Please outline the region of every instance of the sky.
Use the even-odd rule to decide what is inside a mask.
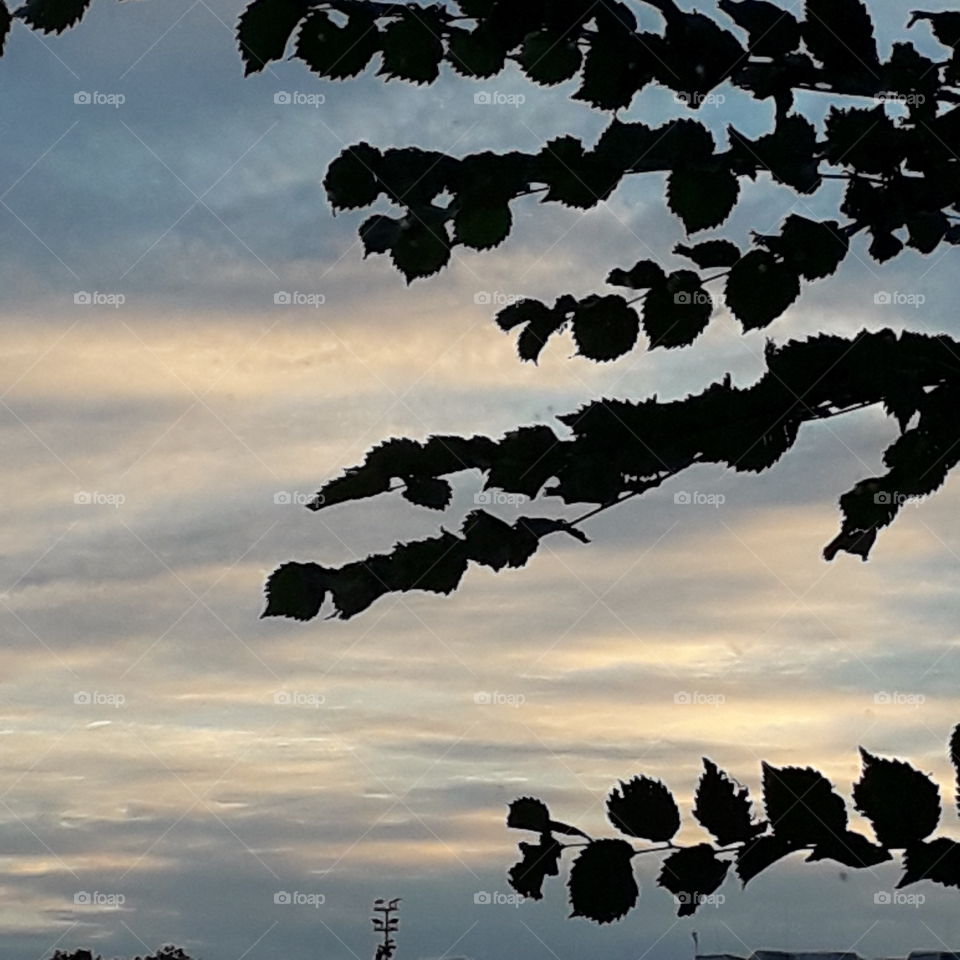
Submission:
[[[679,921],[648,857],[638,908],[617,925],[570,920],[562,882],[548,881],[543,902],[516,904],[505,877],[519,838],[503,826],[507,802],[523,794],[543,797],[556,817],[608,836],[603,800],[617,781],[645,772],[674,788],[686,820],[704,755],[759,792],[760,761],[818,766],[846,796],[859,771],[856,747],[908,758],[943,784],[946,831],[955,834],[946,739],[960,716],[956,706],[960,491],[954,478],[933,499],[907,507],[864,564],[846,555],[827,565],[819,552],[838,530],[837,496],[877,471],[897,425],[874,410],[807,427],[778,467],[756,478],[702,467],[589,524],[590,545],[549,540],[523,571],[471,570],[454,596],[391,595],[351,622],[259,620],[265,576],[289,558],[337,565],[438,530],[439,516],[387,497],[310,514],[302,501],[382,438],[452,432],[497,435],[520,424],[546,423],[594,396],[676,398],[729,374],[742,385],[760,376],[765,339],[894,327],[955,334],[957,248],[876,267],[859,244],[835,277],[808,287],[802,300],[767,330],[744,335],[724,309],[691,349],[634,353],[608,365],[592,365],[558,337],[537,367],[521,364],[491,315],[509,297],[602,293],[607,270],[656,254],[665,262],[683,230],[664,207],[660,177],[627,184],[587,215],[523,200],[512,237],[493,253],[457,252],[449,270],[409,287],[384,258],[363,260],[355,231],[367,213],[331,215],[321,183],[326,166],[347,144],[414,145],[462,155],[484,149],[533,149],[568,131],[593,141],[608,120],[567,99],[574,85],[543,91],[512,72],[475,84],[447,73],[430,89],[366,76],[334,85],[287,61],[245,81],[232,35],[236,0],[98,1],[78,28],[48,39],[16,24],[0,64],[0,288],[5,326],[0,351],[0,516],[0,958],[41,960],[58,947],[128,957],[173,941],[204,960],[349,960],[373,954],[369,909],[375,897],[402,897],[399,958],[688,958],[694,929],[704,950],[745,954],[756,948],[854,950],[867,957],[960,947],[956,894],[928,884],[914,889],[924,901],[880,903],[899,877],[894,865],[858,872],[785,861],[743,891],[732,877],[694,920]],[[791,212],[826,217],[837,203],[833,187],[804,200],[762,181],[749,185],[723,234],[738,239],[773,229]],[[728,122],[753,135],[770,128],[767,107],[730,88],[698,115],[721,138]],[[640,95],[626,117],[658,122],[682,111],[662,89]],[[896,5],[872,2],[884,52],[906,19]],[[447,526],[472,508],[479,478],[463,474]],[[519,106],[476,104],[477,91],[524,95]],[[914,305],[876,305],[877,292],[912,294]],[[799,105],[819,122],[828,104],[811,93]],[[921,52],[938,53],[924,25],[914,30]]]

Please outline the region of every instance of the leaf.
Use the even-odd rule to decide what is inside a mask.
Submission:
[[[920,842],[913,844],[905,850],[904,859],[905,871],[897,886],[897,890],[921,880],[929,880],[950,887],[960,887],[960,844],[947,838],[937,838],[928,843]]]
[[[693,813],[698,822],[712,834],[720,846],[748,842],[766,827],[765,823],[756,823],[752,818],[748,789],[733,781],[709,759],[703,758],[704,770],[696,792]]]
[[[626,287],[637,290],[650,288],[666,280],[666,275],[660,266],[651,260],[640,260],[628,272],[618,268],[611,271],[607,278],[607,283],[612,285]]]
[[[849,73],[865,73],[876,78],[879,73],[879,61],[871,17],[864,3],[859,0],[806,0],[805,9],[806,19],[802,26],[804,42],[814,57],[830,70],[842,75]]]
[[[543,833],[549,830],[550,815],[547,805],[540,800],[530,797],[523,797],[513,801],[509,805],[506,824],[508,828],[528,830]]]
[[[582,60],[582,55],[574,36],[565,36],[550,30],[540,30],[529,34],[525,37],[519,58],[519,62],[526,75],[537,83],[551,85],[559,83],[570,78],[579,70]]]
[[[334,209],[350,209],[366,207],[375,202],[382,190],[378,177],[378,173],[383,157],[380,151],[366,142],[363,142],[344,149],[329,165],[324,180],[324,186],[329,200]],[[389,218],[383,218],[378,224]]]
[[[639,333],[640,321],[636,312],[620,295],[592,296],[580,301],[573,315],[572,330],[579,354],[597,362],[611,361],[627,353],[635,346]]]
[[[598,8],[598,32],[593,36],[583,64],[582,83],[572,98],[589,103],[597,109],[606,110],[627,109],[636,94],[653,79],[652,58],[648,34],[639,34],[625,27],[616,16],[603,19]]]
[[[740,249],[731,241],[723,239],[702,242],[691,247],[679,243],[674,249],[674,254],[686,257],[691,260],[701,269],[728,267],[733,266],[742,256]]]
[[[305,63],[315,74],[335,80],[340,80],[355,76],[363,71],[381,47],[380,33],[374,17],[353,8],[347,15],[347,20],[342,26],[335,23],[325,10],[314,10],[304,21],[298,34],[294,54]]]
[[[796,18],[786,10],[765,0],[719,0],[718,7],[749,33],[749,51],[753,56],[776,58],[781,57],[796,50],[801,39],[800,25]]]
[[[950,759],[956,773],[955,790],[955,802],[959,813],[960,811],[960,725],[957,725],[952,734],[949,745]]]
[[[674,852],[664,860],[658,880],[659,885],[673,893],[678,906],[678,917],[693,915],[706,897],[712,894],[721,886],[728,872],[730,861],[718,859],[714,849],[709,843],[703,843]]]
[[[359,230],[359,235],[364,247],[365,255],[386,253],[390,250],[400,235],[402,227],[402,219],[381,215],[375,215],[364,221]]]
[[[736,859],[736,870],[744,886],[761,872],[791,853],[801,849],[801,845],[778,835],[766,835],[757,837],[747,843],[738,851]]]
[[[732,267],[728,276],[725,291],[727,305],[746,330],[765,327],[782,314],[799,297],[800,289],[798,274],[788,266],[778,263],[770,253],[758,249],[748,253]]]
[[[306,0],[252,0],[241,15],[238,22],[237,35],[241,55],[245,65],[245,74],[250,75],[260,71],[270,62],[283,58],[287,43],[300,21],[306,16],[308,9]],[[57,0],[55,6],[63,6],[62,0]],[[28,0],[28,6],[36,0]]]
[[[543,200],[554,202],[581,209],[589,209],[608,198],[623,177],[624,172],[622,157],[617,163],[607,154],[600,151],[584,152],[582,141],[570,136],[553,139],[545,145],[534,160],[538,171],[536,178],[549,185]]]
[[[486,250],[495,247],[504,241],[509,234],[512,224],[512,214],[508,203],[492,203],[489,198],[476,196],[468,198],[461,198],[461,204],[454,217],[454,242],[479,250]]]
[[[491,30],[482,23],[475,30],[470,31],[459,28],[450,28],[448,35],[448,46],[446,58],[456,72],[464,77],[485,78],[493,76],[503,70],[506,60],[506,50]]]
[[[439,75],[439,65],[444,55],[440,24],[435,14],[423,8],[410,7],[403,10],[401,16],[383,31],[381,47],[384,59],[377,75],[383,75],[390,79],[397,78],[418,84],[431,84]]]
[[[508,879],[511,887],[523,897],[536,900],[542,899],[542,886],[546,876],[559,876],[559,861],[564,848],[548,833],[544,833],[538,845],[522,842],[518,845],[523,859],[508,870]]]
[[[862,835],[851,831],[847,831],[831,840],[818,843],[807,858],[807,862],[815,862],[830,859],[850,867],[859,869],[875,866],[892,859],[890,852],[883,847],[872,843]]]
[[[809,281],[820,279],[833,274],[848,252],[849,240],[836,221],[816,222],[792,213],[785,221],[779,237],[758,237],[758,242],[762,242],[772,252],[782,257],[787,265]]]
[[[903,158],[903,135],[886,113],[882,104],[872,109],[852,108],[844,110],[832,106],[826,120],[827,147],[825,153],[827,160],[833,164],[854,167],[857,171],[871,174],[889,174],[900,168]]]
[[[883,263],[897,256],[904,248],[904,243],[891,232],[879,231],[873,231],[873,240],[868,250],[869,254],[878,262]]]
[[[260,618],[281,616],[303,621],[309,620],[317,616],[326,597],[327,590],[326,571],[315,563],[288,562],[277,568],[268,579],[266,586],[267,605]]]
[[[451,254],[451,244],[445,228],[442,224],[431,225],[414,216],[409,216],[404,218],[400,232],[391,249],[391,257],[395,266],[405,275],[408,284],[415,279],[427,277],[436,273],[448,264]]]
[[[581,916],[601,924],[621,919],[636,903],[640,893],[633,873],[631,860],[635,852],[628,842],[618,839],[601,839],[589,843],[581,852],[571,867],[568,885],[572,916]]]
[[[672,212],[681,218],[688,234],[718,226],[728,218],[739,196],[739,180],[727,167],[714,163],[697,165],[687,165],[674,169],[668,178],[667,189],[668,204]]]
[[[59,33],[79,22],[89,6],[91,0],[25,0],[27,1],[14,12],[15,17],[21,19],[31,27],[46,33]],[[9,20],[3,34],[9,27]]]
[[[448,506],[452,498],[452,487],[448,481],[437,478],[409,477],[406,481],[401,495],[411,503],[431,509],[442,510]]]
[[[645,299],[643,314],[643,327],[650,341],[650,350],[658,347],[671,348],[689,345],[701,334],[708,324],[713,310],[712,298],[702,285],[699,275],[686,269],[671,273],[663,282],[652,287]]]
[[[830,844],[847,833],[847,814],[844,800],[835,793],[829,780],[815,769],[790,767],[779,768],[763,763],[763,790],[766,813],[775,834],[791,842],[803,845],[823,843]]]
[[[0,0],[0,57],[3,54],[6,40],[12,24],[12,17],[5,3]]]
[[[672,794],[662,782],[638,775],[627,783],[621,782],[619,788],[614,788],[607,800],[607,813],[609,821],[622,833],[656,842],[670,841],[680,829],[680,814]]]
[[[931,779],[908,764],[901,761],[876,757],[861,748],[863,771],[861,778],[854,786],[853,795],[857,808],[871,823],[879,843],[890,849],[906,848],[928,837],[938,826],[941,811],[939,789]]]

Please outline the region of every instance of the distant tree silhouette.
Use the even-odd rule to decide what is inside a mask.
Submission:
[[[486,251],[506,241],[513,223],[511,203],[528,196],[584,211],[607,199],[626,176],[655,173],[666,177],[666,203],[691,235],[723,226],[737,203],[742,179],[764,175],[808,198],[828,179],[847,182],[837,219],[821,221],[792,213],[773,234],[752,233],[749,245],[717,236],[673,249],[688,265],[676,268],[645,259],[612,269],[606,282],[633,294],[561,295],[551,304],[529,299],[507,306],[495,318],[504,331],[517,331],[520,358],[535,363],[551,337],[569,332],[580,356],[610,362],[637,347],[643,333],[648,349],[688,346],[706,329],[717,307],[706,285],[722,281],[724,303],[746,332],[767,327],[797,301],[804,284],[831,276],[863,233],[868,254],[882,264],[909,248],[925,255],[960,240],[960,13],[913,11],[907,27],[927,23],[946,52],[939,62],[923,56],[908,39],[895,43],[887,60],[879,53],[869,12],[862,0],[805,0],[802,20],[767,0],[719,0],[720,17],[681,11],[672,0],[637,0],[660,15],[660,31],[641,30],[632,8],[617,0],[468,0],[426,6],[365,0],[253,0],[240,16],[237,42],[248,75],[291,52],[322,79],[356,77],[378,56],[381,76],[429,86],[445,64],[464,79],[488,79],[514,63],[535,83],[547,86],[580,77],[573,99],[615,116],[590,148],[571,135],[558,136],[535,153],[487,151],[460,158],[414,147],[385,149],[364,142],[348,148],[329,166],[324,183],[334,210],[362,209],[386,197],[400,215],[373,214],[358,228],[366,254],[387,254],[409,282],[441,271],[457,246]],[[649,491],[693,464],[716,463],[751,473],[771,468],[794,443],[802,424],[878,404],[898,422],[902,434],[883,454],[887,473],[864,479],[841,497],[842,529],[823,551],[828,560],[843,551],[866,559],[880,530],[892,523],[904,502],[936,491],[960,458],[960,419],[953,414],[960,386],[959,344],[949,337],[882,331],[849,338],[824,334],[767,348],[767,372],[752,387],[734,388],[728,378],[680,401],[593,401],[559,419],[568,432],[562,437],[547,425],[522,426],[501,438],[445,436],[388,440],[318,492],[312,510],[395,491],[416,506],[443,512],[451,502],[450,474],[479,471],[487,489],[590,507],[574,519],[518,518],[509,523],[485,509],[473,510],[460,528],[337,568],[311,563],[285,563],[268,579],[266,614],[312,619],[330,597],[334,617],[350,618],[390,591],[452,592],[471,562],[497,569],[524,566],[547,534],[562,533],[587,541],[579,527],[590,517]],[[772,105],[772,130],[754,139],[729,126],[725,146],[692,117],[657,126],[618,119],[641,89],[658,83],[694,113],[726,82]],[[34,29],[57,33],[80,20],[90,0],[28,0],[15,14]],[[866,100],[870,106],[830,107],[823,135],[794,106],[798,90]],[[0,0],[0,37],[12,19]]]
[[[377,946],[374,960],[392,960],[397,948],[397,944],[394,935],[399,927],[399,917],[394,915],[400,910],[398,904],[402,898],[395,898],[388,901],[379,898],[374,901],[373,911],[378,915],[371,919],[374,927],[374,931],[382,934],[382,940]]]
[[[182,948],[171,945],[162,947],[154,954],[142,957],[135,957],[134,960],[193,960],[190,956],[184,952]],[[95,957],[88,949],[80,949],[71,953],[67,953],[56,949],[50,960],[103,960],[98,953]]]
[[[694,914],[722,885],[732,864],[743,886],[764,870],[794,852],[809,852],[805,862],[832,860],[852,868],[869,868],[893,859],[890,850],[902,850],[904,871],[896,889],[927,879],[948,887],[960,887],[960,843],[946,837],[930,838],[942,816],[939,788],[930,778],[905,762],[877,757],[861,748],[862,776],[853,787],[854,808],[872,824],[875,841],[849,829],[846,805],[827,778],[813,768],[763,766],[762,790],[766,821],[756,819],[748,790],[707,759],[694,797],[693,816],[714,840],[685,847],[672,842],[682,823],[672,792],[660,781],[640,775],[614,788],[606,801],[608,819],[622,834],[660,845],[638,849],[624,839],[593,839],[574,826],[553,820],[545,803],[529,796],[511,802],[506,826],[539,834],[538,843],[519,843],[521,859],[507,874],[512,887],[526,898],[541,900],[545,878],[559,875],[559,861],[565,849],[582,847],[570,870],[568,886],[572,914],[601,923],[622,919],[636,903],[640,892],[633,871],[632,858],[647,853],[666,853],[656,882],[674,896],[680,917]],[[950,759],[958,773],[957,796],[960,810],[960,725],[950,739]],[[554,835],[582,836],[587,842],[561,844]]]

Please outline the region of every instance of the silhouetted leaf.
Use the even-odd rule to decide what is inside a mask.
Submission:
[[[683,221],[686,231],[690,233],[719,226],[730,215],[739,195],[739,182],[729,169],[717,163],[705,163],[698,165],[687,165],[674,169],[668,178],[667,193],[669,208]]]
[[[800,294],[799,278],[794,270],[782,263],[778,263],[770,253],[760,250],[755,250],[748,253],[732,267],[728,276],[725,291],[727,305],[746,330],[765,327],[787,310]]]
[[[899,889],[921,880],[929,880],[950,887],[960,887],[960,844],[947,838],[937,838],[929,842],[917,842],[907,847],[904,854],[904,873],[897,885]]]
[[[317,616],[326,596],[327,591],[326,570],[314,563],[288,562],[277,568],[268,579],[266,586],[267,605],[261,617],[283,616],[303,621],[309,620]]]
[[[883,847],[871,842],[865,837],[850,830],[828,841],[824,840],[816,844],[813,850],[807,858],[807,862],[815,862],[827,859],[836,861],[844,865],[859,869],[875,866],[892,859],[892,855]]]
[[[680,828],[680,814],[672,794],[662,782],[645,777],[639,776],[625,783],[621,781],[620,788],[614,788],[607,800],[607,814],[610,821],[617,829],[629,836],[639,837],[656,842],[665,842],[671,840]]]
[[[595,361],[611,361],[628,352],[635,346],[639,333],[640,322],[637,313],[620,295],[592,296],[580,301],[573,316],[572,325],[573,336],[581,355]]]
[[[379,197],[382,188],[379,183],[378,176],[382,155],[378,149],[365,142],[347,148],[330,164],[324,179],[324,186],[331,204],[336,209],[362,208],[371,204]]]
[[[651,349],[658,347],[671,348],[688,345],[700,335],[708,324],[713,310],[713,302],[708,292],[703,288],[699,274],[686,270],[672,272],[662,283],[655,284],[644,299],[643,328],[649,339]]]
[[[836,221],[816,222],[792,213],[784,222],[780,235],[770,237],[758,236],[757,240],[773,253],[783,258],[784,262],[797,273],[809,280],[819,279],[834,274],[849,249],[849,241]]]
[[[15,17],[21,19],[31,27],[46,33],[59,33],[79,22],[89,6],[91,0],[26,0],[14,13]]]
[[[389,251],[400,235],[402,228],[402,219],[377,214],[371,217],[362,224],[359,230],[359,235],[364,247],[365,255],[385,253]]]
[[[441,510],[448,506],[452,498],[452,487],[446,480],[435,478],[411,477],[406,480],[402,493],[405,499],[414,504],[432,509]]]
[[[863,771],[861,778],[854,786],[853,795],[857,810],[871,822],[878,841],[885,847],[894,849],[905,848],[925,839],[936,829],[940,818],[940,800],[938,787],[931,779],[905,762],[876,757],[861,748]]]
[[[298,34],[295,49],[296,56],[307,64],[310,69],[320,76],[336,80],[346,79],[362,72],[380,49],[380,34],[375,19],[361,10],[355,8],[350,10],[343,25],[336,24],[325,10],[314,10],[304,21]]]
[[[607,278],[607,283],[616,286],[626,287],[637,290],[650,288],[666,280],[666,275],[661,267],[653,261],[647,260],[640,260],[628,271],[618,268],[611,271]]]
[[[800,24],[790,12],[765,0],[719,0],[718,8],[729,15],[738,25],[749,32],[749,51],[755,56],[777,58],[796,50],[801,39]]]
[[[871,77],[877,77],[879,73],[879,63],[872,21],[866,6],[861,0],[806,0],[805,7],[806,19],[802,26],[804,42],[812,54],[829,70],[839,73],[863,73]]]
[[[736,860],[736,871],[744,886],[761,872],[791,853],[801,849],[802,845],[779,835],[759,836],[743,845],[737,853]]]
[[[381,43],[383,62],[378,74],[385,75],[388,79],[397,78],[419,84],[432,82],[439,76],[439,66],[444,54],[440,25],[435,12],[425,8],[407,7],[398,19],[389,24],[382,34]]]
[[[563,848],[549,833],[544,833],[538,845],[523,842],[519,844],[522,860],[509,869],[508,876],[510,886],[523,897],[538,900],[542,899],[542,886],[546,876],[557,876],[559,872],[559,861]]]
[[[0,0],[0,57],[4,53],[5,42],[10,30],[12,23],[12,16],[3,0]]]
[[[241,15],[238,23],[237,36],[241,54],[246,66],[245,73],[249,75],[260,71],[271,61],[282,59],[289,39],[300,22],[308,12],[307,0],[252,0]],[[33,4],[46,8],[48,13],[52,12],[51,8],[58,8],[58,26],[47,26],[43,28],[60,30],[71,23],[59,21],[59,17],[68,5],[64,0],[27,0],[26,9]],[[76,7],[77,3],[70,1],[69,6]],[[82,14],[82,6],[74,20]]]
[[[949,746],[950,759],[956,773],[955,790],[955,802],[959,813],[960,811],[960,725],[957,725],[952,733]]]
[[[432,224],[425,222],[415,215],[405,217],[400,232],[391,249],[391,257],[395,265],[404,275],[408,283],[415,279],[426,277],[436,273],[446,265],[451,256],[451,244],[445,228],[440,222]]]
[[[889,173],[900,167],[903,158],[902,135],[880,105],[871,109],[854,108],[843,110],[832,107],[826,121],[827,146],[826,157],[832,163],[853,167],[862,172],[873,174]]]
[[[766,814],[776,835],[796,844],[831,844],[847,833],[847,815],[844,800],[835,793],[829,780],[815,769],[790,767],[779,768],[763,763],[763,789]]]
[[[508,203],[492,203],[489,198],[476,196],[462,203],[454,217],[454,237],[456,242],[478,250],[490,249],[502,243],[509,234],[512,224],[512,215]]]
[[[693,813],[697,820],[713,835],[720,846],[747,842],[765,829],[766,824],[754,822],[751,811],[751,803],[747,789],[733,781],[709,759],[703,758],[704,772],[701,777],[695,797]]]
[[[625,841],[617,839],[601,839],[589,843],[579,854],[571,867],[568,886],[572,911],[571,916],[582,916],[601,924],[622,918],[637,902],[639,892],[632,868],[633,848]]]
[[[702,269],[725,267],[733,266],[742,256],[740,249],[730,241],[721,239],[702,242],[691,247],[679,243],[674,249],[674,253],[688,258]]]
[[[485,78],[497,74],[504,68],[506,57],[506,50],[493,33],[481,23],[476,29],[470,31],[459,28],[451,28],[448,37],[447,59],[457,73],[468,77]]]
[[[528,77],[540,84],[552,85],[567,80],[579,70],[582,60],[582,55],[575,41],[575,37],[556,33],[551,30],[541,30],[527,35],[523,43],[519,58],[520,65]]]
[[[731,862],[719,859],[713,847],[706,842],[674,852],[664,860],[658,880],[659,885],[673,893],[678,906],[678,917],[693,915],[706,897],[714,893],[723,883]]]
[[[543,833],[549,830],[550,815],[546,804],[538,799],[530,797],[523,797],[510,802],[506,824],[508,828],[528,830]]]

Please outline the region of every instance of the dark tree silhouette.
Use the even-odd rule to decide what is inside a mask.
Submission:
[[[402,898],[394,898],[388,901],[379,898],[374,901],[373,911],[378,915],[371,919],[374,927],[374,931],[382,934],[382,940],[377,946],[374,960],[392,960],[397,948],[397,944],[393,935],[399,930],[399,917],[394,915],[399,911],[399,903]]]
[[[802,196],[812,196],[827,178],[847,182],[836,220],[817,221],[791,213],[775,234],[753,234],[747,242],[715,237],[674,248],[684,267],[645,260],[613,268],[606,281],[633,294],[560,295],[552,304],[527,299],[499,311],[497,325],[516,334],[520,359],[535,362],[551,337],[569,333],[582,357],[611,362],[645,341],[648,349],[683,347],[703,333],[716,308],[707,285],[721,282],[723,302],[746,331],[768,327],[799,298],[803,285],[832,276],[855,243],[882,264],[909,248],[923,255],[960,240],[960,13],[913,11],[907,28],[928,25],[946,52],[934,62],[904,39],[883,59],[863,0],[805,0],[802,20],[767,0],[720,0],[718,17],[681,11],[672,0],[637,0],[637,9],[657,15],[660,30],[641,30],[632,7],[617,0],[466,0],[430,5],[352,0],[253,0],[239,18],[238,42],[248,75],[291,52],[321,78],[340,81],[358,75],[379,57],[379,76],[429,86],[445,64],[466,80],[488,78],[514,63],[536,84],[551,85],[580,77],[573,99],[615,116],[592,147],[567,134],[547,142],[537,153],[487,151],[460,158],[412,147],[383,150],[364,142],[348,148],[329,166],[324,183],[334,210],[359,210],[387,198],[399,215],[373,214],[358,229],[367,254],[387,254],[409,282],[441,271],[456,246],[485,251],[506,241],[513,221],[511,204],[530,196],[584,211],[607,199],[627,175],[665,175],[667,204],[691,235],[723,226],[739,199],[741,179],[767,176]],[[450,474],[479,471],[486,489],[589,506],[579,517],[505,521],[485,510],[473,510],[460,528],[337,568],[311,563],[285,563],[268,579],[266,614],[310,619],[331,599],[333,616],[349,618],[392,590],[454,591],[471,561],[497,569],[523,566],[547,534],[564,533],[587,541],[579,526],[595,514],[641,495],[693,464],[718,463],[747,473],[770,469],[794,443],[801,424],[877,404],[897,420],[902,435],[884,452],[886,474],[864,479],[840,498],[841,530],[823,551],[828,560],[843,551],[866,559],[880,530],[892,522],[904,502],[936,491],[960,457],[960,422],[952,413],[960,381],[960,354],[953,339],[884,331],[845,338],[825,333],[767,348],[767,373],[752,387],[735,389],[727,379],[680,401],[593,401],[561,418],[562,434],[547,426],[522,426],[500,438],[444,436],[389,440],[369,451],[363,463],[323,485],[310,507],[317,510],[394,491],[416,506],[443,512],[451,502]],[[772,105],[771,132],[751,139],[730,125],[724,145],[693,117],[654,127],[616,117],[650,83],[667,87],[694,114],[720,85],[729,83]],[[35,29],[57,33],[80,20],[90,0],[29,0],[14,14]],[[831,107],[822,134],[794,106],[796,91],[814,91],[867,106]],[[0,0],[0,37],[8,31],[11,17]]]
[[[133,960],[193,960],[182,948],[171,945],[161,947],[155,954],[142,957],[137,956]],[[88,949],[79,949],[69,954],[58,949],[52,955],[51,960],[104,960],[98,953],[95,957]]]
[[[666,854],[656,882],[674,896],[680,917],[691,915],[722,886],[731,865],[744,886],[765,869],[795,852],[808,852],[806,862],[832,860],[859,870],[893,860],[891,850],[901,850],[904,870],[896,889],[924,880],[960,888],[960,843],[946,837],[929,838],[939,825],[941,812],[940,789],[930,778],[905,762],[877,757],[861,748],[862,774],[852,791],[856,811],[871,823],[875,840],[849,829],[846,803],[823,774],[811,768],[762,766],[762,792],[766,820],[756,818],[748,790],[707,759],[694,797],[693,816],[714,840],[683,847],[672,842],[681,825],[679,810],[671,792],[660,781],[639,775],[613,789],[606,801],[607,818],[622,834],[658,845],[638,848],[624,839],[593,839],[574,826],[553,820],[545,803],[529,796],[511,802],[506,826],[539,834],[538,843],[519,843],[521,860],[508,871],[509,884],[525,898],[540,900],[545,878],[559,875],[559,861],[565,849],[582,848],[570,868],[568,886],[572,914],[601,923],[622,919],[637,902],[639,892],[632,865],[633,857],[649,853]],[[960,725],[950,739],[950,758],[958,774],[957,797],[960,811]],[[560,843],[554,834],[583,837],[585,842]]]

